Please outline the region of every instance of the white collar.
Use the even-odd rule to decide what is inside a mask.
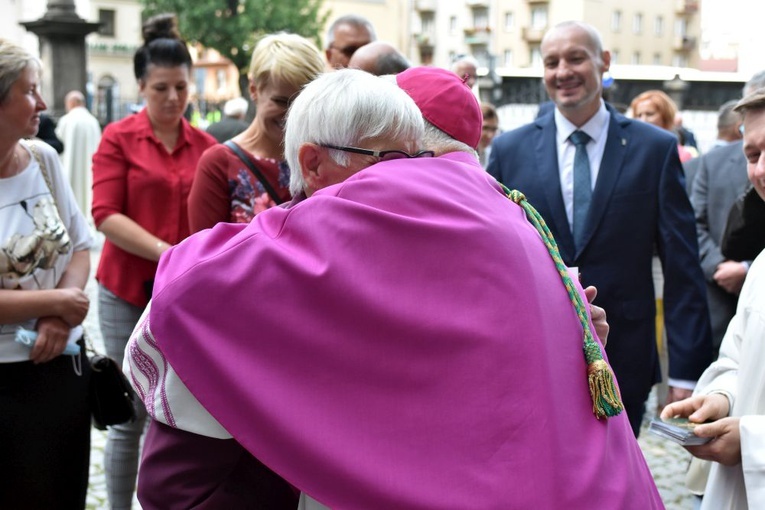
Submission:
[[[599,110],[584,124],[579,128],[572,123],[559,111],[557,107],[554,111],[554,116],[558,138],[561,141],[566,140],[574,131],[579,130],[584,131],[594,142],[598,142],[599,138],[606,132],[604,128],[610,120],[610,115],[601,98]]]

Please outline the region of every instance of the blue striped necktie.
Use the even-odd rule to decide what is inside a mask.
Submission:
[[[591,138],[587,133],[577,130],[572,133],[569,138],[576,148],[573,169],[574,174],[573,179],[573,235],[576,249],[578,252],[583,242],[583,238],[584,228],[590,204],[592,192],[590,166],[586,147]]]

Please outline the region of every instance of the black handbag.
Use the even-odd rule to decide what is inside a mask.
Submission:
[[[110,357],[95,353],[89,359],[91,366],[91,376],[89,386],[89,400],[94,426],[100,430],[106,430],[107,426],[120,424],[134,421],[136,417],[134,404],[135,398],[135,393],[118,364]]]
[[[135,394],[119,365],[113,359],[95,352],[87,337],[85,337],[86,348],[91,354],[89,360],[91,367],[91,374],[89,384],[89,402],[94,426],[101,430],[106,430],[107,426],[121,424],[135,420],[136,416],[134,404]],[[40,155],[37,147],[32,143],[29,147],[39,166],[57,209],[58,205],[54,188],[44,160]]]

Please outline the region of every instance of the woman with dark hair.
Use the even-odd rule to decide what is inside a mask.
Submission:
[[[121,362],[127,340],[149,299],[157,262],[163,252],[189,235],[187,199],[199,157],[210,146],[216,143],[214,138],[191,126],[183,117],[188,100],[192,61],[185,42],[179,37],[174,14],[161,14],[147,20],[143,28],[144,44],[134,54],[134,72],[146,104],[142,111],[106,127],[99,147],[93,158],[93,201],[92,214],[97,227],[106,237],[96,276],[99,283],[99,320],[108,356]],[[139,444],[146,417],[144,406],[138,405],[136,422],[110,427],[105,452],[106,482],[111,509],[131,508],[139,457]]]
[[[84,509],[88,480],[91,422],[88,401],[89,364],[84,359],[80,326],[89,309],[89,301],[83,290],[89,275],[91,238],[86,220],[80,212],[71,189],[61,170],[58,156],[53,148],[42,142],[25,140],[36,136],[46,104],[40,95],[40,62],[23,48],[0,38],[0,442],[0,509]],[[33,348],[15,340],[20,329],[36,332]]]

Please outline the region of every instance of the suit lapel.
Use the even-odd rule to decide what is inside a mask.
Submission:
[[[610,118],[607,139],[596,183],[593,192],[585,229],[582,246],[576,256],[577,258],[589,242],[606,212],[609,201],[623,168],[624,160],[630,141],[623,127],[624,123],[632,122],[624,117],[615,115],[609,106]]]
[[[539,183],[543,183],[544,194],[550,214],[546,217],[546,221],[550,222],[554,228],[556,241],[563,259],[569,261],[573,259],[574,243],[566,213],[561,190],[556,141],[556,129],[553,115],[546,115],[537,120],[537,125],[541,128],[538,132],[535,145],[535,152],[537,160],[537,166],[539,173]]]

